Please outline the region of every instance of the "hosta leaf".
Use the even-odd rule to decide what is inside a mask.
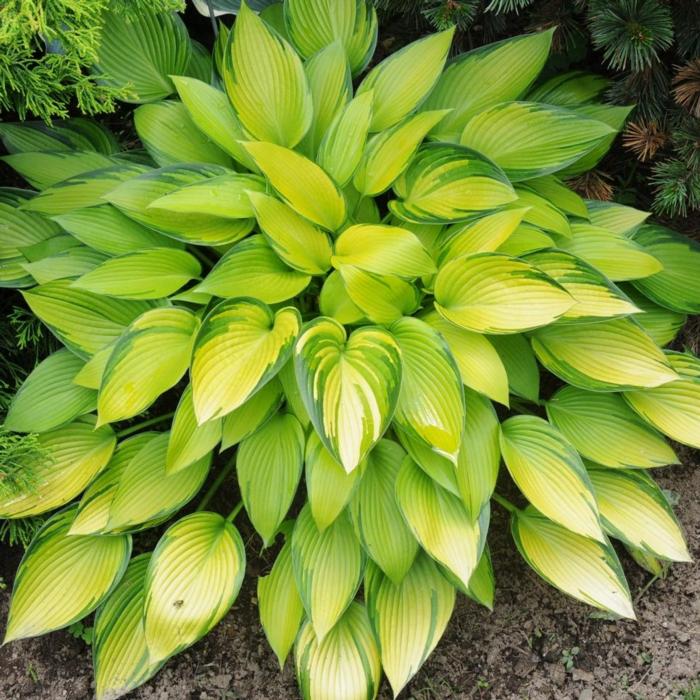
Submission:
[[[209,512],[197,512],[179,520],[164,533],[154,551],[146,574],[145,587],[144,616],[145,635],[151,663],[162,661],[194,643],[212,629],[228,611],[237,597],[244,575],[246,557],[243,542],[237,530],[220,515]]]
[[[290,45],[243,3],[226,48],[223,77],[228,95],[244,128],[259,141],[266,141],[291,148],[299,143],[310,127],[313,115],[313,108],[311,95],[301,60]]]
[[[108,204],[80,209],[53,218],[60,226],[85,245],[108,255],[119,255],[136,250],[154,247],[180,247],[180,243],[144,227],[120,213],[116,208]]]
[[[115,447],[116,439],[112,430],[107,426],[96,429],[94,417],[85,416],[64,427],[41,434],[38,439],[42,453],[35,458],[28,457],[28,467],[32,469],[34,478],[30,488],[16,493],[9,492],[0,502],[0,517],[7,518],[26,517],[50,511],[69,502],[78,495],[107,464]]]
[[[532,349],[525,336],[520,334],[507,335],[490,336],[489,340],[496,350],[506,370],[510,392],[535,403],[538,403],[540,378],[538,365]]]
[[[697,272],[700,261],[700,245],[691,239],[660,226],[649,226],[645,225],[634,234],[634,240],[659,261],[663,269],[644,279],[636,280],[633,285],[651,300],[670,310],[695,314],[700,313],[700,283]]]
[[[262,236],[255,235],[237,244],[224,255],[201,283],[196,287],[197,291],[224,297],[237,297],[250,296],[266,303],[277,303],[294,297],[306,288],[311,280],[309,275],[290,268],[283,262]]]
[[[422,319],[438,332],[444,339],[457,365],[463,383],[475,390],[504,405],[509,406],[509,390],[507,373],[502,361],[494,347],[486,336],[465,329],[455,325],[435,312],[431,312]]]
[[[48,151],[92,150],[110,155],[119,149],[114,136],[102,125],[84,118],[72,118],[63,120],[53,120],[51,127],[41,121],[28,121],[11,123],[5,122],[0,127],[0,137],[9,153]]]
[[[386,439],[380,441],[368,456],[365,470],[356,492],[351,501],[350,509],[356,533],[368,555],[389,578],[398,585],[403,579],[413,562],[419,549],[419,545],[404,520],[398,505],[395,494],[396,478],[406,453],[397,443]]]
[[[492,611],[493,607],[495,588],[495,580],[488,544],[486,546],[475,571],[470,580],[469,587],[465,592],[468,597]]]
[[[494,213],[476,214],[468,219],[463,223],[451,226],[436,239],[439,247],[439,261],[443,263],[466,254],[496,251],[518,228],[527,209],[505,209]]]
[[[589,218],[588,212],[585,201],[577,194],[560,180],[557,176],[551,175],[546,175],[528,181],[527,185],[539,195],[550,201],[556,207],[568,215],[575,216],[585,219]]]
[[[304,453],[304,432],[298,420],[292,414],[280,413],[271,418],[252,434],[241,442],[237,457],[237,474],[242,499],[251,522],[267,547],[273,540],[293,501],[303,469]]]
[[[334,271],[325,279],[319,295],[319,309],[322,315],[330,317],[345,325],[353,324],[362,320],[366,314],[351,300],[340,272]]]
[[[182,241],[197,245],[221,245],[235,242],[249,233],[254,223],[253,219],[229,219],[207,214],[190,214],[149,207],[153,202],[185,186],[230,173],[225,167],[212,164],[186,164],[160,168],[130,180],[110,190],[104,198],[137,222]]]
[[[624,292],[641,311],[634,316],[635,320],[660,347],[667,345],[675,339],[684,326],[687,319],[687,314],[675,312],[654,303],[632,286],[624,286]]]
[[[336,114],[347,104],[352,94],[352,86],[350,68],[344,49],[340,43],[336,42],[325,47],[309,58],[304,67],[312,97],[314,113],[312,124],[301,145],[303,150],[314,157],[321,141]]]
[[[401,278],[391,275],[380,275],[364,271],[357,267],[350,265],[340,265],[339,270],[344,290],[355,308],[349,311],[350,315],[358,308],[360,312],[359,319],[351,315],[351,321],[355,322],[365,316],[376,323],[388,324],[399,319],[403,316],[412,314],[418,308],[421,298],[420,293],[414,285]]]
[[[423,105],[423,109],[453,109],[452,113],[434,130],[435,139],[457,142],[464,127],[472,116],[494,105],[519,98],[539,74],[548,58],[553,30],[543,32],[520,36],[484,46],[460,55],[450,61],[428,98]]]
[[[528,94],[528,99],[537,102],[543,102],[547,104],[563,106],[573,106],[593,100],[601,94],[609,84],[609,80],[603,76],[579,71],[569,71],[550,78],[531,90]]]
[[[441,638],[451,617],[455,601],[455,589],[443,576],[436,565],[425,553],[421,553],[401,582],[396,584],[376,570],[367,576],[367,604],[368,612],[381,652],[382,666],[396,697],[421,667]]]
[[[656,387],[678,378],[663,353],[638,325],[628,318],[584,324],[558,324],[539,329],[533,334],[532,345],[537,357],[544,367],[568,383],[580,388],[598,391],[616,391],[636,387]]]
[[[679,375],[677,380],[651,389],[627,391],[624,395],[625,399],[636,412],[646,421],[669,437],[681,443],[700,448],[700,362],[697,358],[679,353],[668,353],[667,358],[671,366]]]
[[[650,555],[674,561],[687,562],[691,560],[680,526],[664,493],[648,474],[638,471],[589,468],[589,475],[594,488],[604,526],[609,534]]]
[[[487,109],[472,117],[465,127],[461,135],[460,143],[482,153],[502,167],[511,181],[525,180],[553,173],[574,162],[594,148],[601,140],[615,131],[605,123],[583,117],[570,110],[529,102],[506,102]]]
[[[194,409],[191,385],[188,385],[180,398],[173,420],[169,438],[166,461],[166,473],[170,474],[178,472],[211,452],[222,439],[222,419],[214,419],[198,425]]]
[[[300,632],[295,645],[295,662],[297,678],[304,700],[321,700],[327,698],[342,698],[346,700],[375,700],[381,680],[381,664],[379,651],[364,606],[355,601],[321,642],[310,620],[306,622]]]
[[[345,229],[336,240],[332,262],[335,267],[343,265],[353,265],[367,272],[383,275],[394,275],[407,278],[414,278],[435,273],[435,265],[418,238],[411,232],[406,229],[394,226],[358,224]]]
[[[102,531],[111,533],[137,528],[142,525],[166,519],[191,500],[200,489],[206,478],[209,471],[210,459],[208,455],[174,474],[166,474],[166,458],[169,437],[168,433],[161,433],[149,440],[133,457],[118,476],[109,506],[109,519]]]
[[[183,308],[166,307],[147,311],[133,322],[117,341],[107,361],[101,381],[98,397],[98,425],[129,418],[142,412],[162,393],[176,384],[188,369],[194,336],[199,326],[199,320],[193,313]]]
[[[327,450],[316,433],[312,431],[307,439],[305,451],[305,479],[310,509],[318,530],[322,532],[335,521],[347,504],[360,482],[366,463],[365,461],[356,469],[348,474],[344,469]]]
[[[102,39],[98,51],[96,71],[106,84],[122,88],[127,87],[127,101],[140,102],[150,102],[170,95],[175,90],[168,76],[184,73],[189,63],[192,50],[186,27],[181,18],[175,12],[144,12],[128,18],[119,12],[108,12],[105,16]]]
[[[407,117],[396,125],[377,134],[368,141],[361,159],[354,173],[353,184],[356,190],[366,196],[374,196],[386,191],[409,165],[420,144],[432,127],[444,117],[445,111],[435,111],[415,114]]]
[[[556,244],[552,236],[544,231],[530,224],[524,223],[517,227],[504,243],[499,246],[496,252],[508,255],[512,257],[524,257],[528,254],[555,248]]]
[[[636,313],[640,310],[625,294],[592,266],[583,260],[563,251],[553,250],[530,253],[525,259],[554,279],[572,296],[576,303],[561,319],[592,320],[596,318],[608,318]]]
[[[272,186],[286,203],[307,219],[330,231],[336,231],[343,223],[346,217],[346,204],[342,194],[327,174],[316,164],[298,153],[273,143],[251,142],[244,143],[246,149]]]
[[[291,539],[292,558],[295,579],[306,613],[312,624],[315,635],[322,640],[329,634],[353,600],[361,581],[364,568],[364,556],[347,514],[342,515],[321,533],[315,524],[308,504],[298,516]]]
[[[393,425],[398,439],[407,452],[420,468],[439,485],[456,496],[461,494],[457,483],[456,470],[460,462],[455,463],[449,459],[440,455],[432,449],[423,441],[402,430],[398,426]]]
[[[477,519],[493,494],[498,476],[501,456],[499,421],[493,406],[487,398],[467,388],[465,392],[466,418],[465,429],[455,473],[460,497],[473,520]]]
[[[294,307],[286,307],[274,313],[267,305],[254,299],[230,299],[214,307],[205,318],[195,341],[191,371],[195,413],[200,423],[226,414],[241,406],[252,394],[273,378],[290,355],[300,327],[300,314]]]
[[[95,391],[73,384],[74,377],[84,365],[83,361],[67,349],[61,349],[48,357],[35,367],[12,399],[3,426],[6,430],[39,433],[54,429],[78,417],[94,410],[97,404]]]
[[[141,449],[158,434],[154,432],[140,432],[119,442],[116,447],[107,465],[90,484],[83,494],[79,504],[79,509],[70,529],[70,534],[84,535],[93,534],[102,534],[109,520],[112,501],[117,488],[131,460],[139,453]]]
[[[377,41],[377,17],[375,9],[368,2],[353,0],[289,0],[284,6],[286,24],[290,38],[298,52],[305,58],[336,42],[342,46],[352,69],[353,74],[359,73],[370,59]]]
[[[370,130],[376,133],[394,125],[413,111],[423,102],[438,79],[444,66],[455,30],[452,27],[442,32],[436,33],[415,41],[390,55],[370,71],[358,88],[358,94],[371,90],[374,94],[374,108]]]
[[[227,166],[231,165],[231,158],[201,132],[190,118],[187,108],[179,101],[167,100],[140,106],[134,112],[134,126],[141,141],[155,162],[161,167],[183,163],[211,163]]]
[[[300,388],[297,380],[294,360],[292,356],[282,367],[278,375],[279,381],[282,387],[282,394],[285,401],[287,410],[297,417],[302,426],[308,432],[311,421],[308,411],[306,409]]]
[[[194,256],[184,251],[168,247],[162,248],[158,247],[124,254],[105,261],[73,282],[72,286],[92,293],[128,299],[159,299],[175,292],[192,279],[197,278],[201,272],[201,265]]]
[[[248,197],[248,192],[264,192],[266,187],[264,180],[258,176],[234,173],[229,173],[184,186],[151,202],[148,206],[149,209],[164,209],[171,212],[187,214],[210,215],[223,218],[244,219],[253,217],[254,213]]]
[[[620,563],[614,550],[608,543],[602,543],[575,533],[547,519],[532,508],[517,513],[512,519],[512,533],[517,547],[528,564],[546,581],[576,599],[621,616],[634,619],[635,616],[629,591]]]
[[[347,184],[360,161],[365,147],[372,116],[373,92],[368,91],[352,99],[333,119],[321,142],[316,159],[319,164],[333,179],[341,188]]]
[[[611,201],[585,200],[587,212],[587,217],[594,226],[600,227],[621,235],[629,235],[643,223],[649,217],[650,213]]]
[[[76,278],[94,269],[108,258],[104,255],[85,246],[76,245],[34,262],[22,263],[22,267],[41,285],[57,279]]]
[[[560,243],[561,248],[583,259],[614,281],[635,280],[653,275],[661,270],[662,263],[637,243],[617,234],[586,223],[573,223],[571,227],[573,235],[571,239]]]
[[[476,332],[496,334],[507,334],[528,330],[549,324],[567,311],[576,303],[566,290],[547,275],[528,263],[505,255],[493,253],[483,253],[456,258],[441,267],[435,279],[435,307],[443,317],[459,326]]]
[[[236,409],[227,414],[222,420],[222,442],[221,447],[222,451],[238,443],[256,430],[276,412],[283,400],[282,387],[277,377],[273,377],[270,381],[265,384]]]
[[[131,538],[127,536],[104,537],[88,536],[68,536],[68,530],[78,508],[72,507],[56,514],[47,521],[34,537],[23,557],[16,574],[12,593],[4,642],[36,636],[65,627],[87,616],[103,601],[124,574],[131,551]]]
[[[256,192],[249,192],[248,195],[260,228],[271,247],[284,263],[305,274],[312,275],[322,274],[330,268],[332,249],[328,235],[287,205],[271,196]]]
[[[516,200],[511,203],[510,207],[519,209],[528,208],[523,217],[523,222],[547,231],[555,233],[566,238],[571,238],[571,225],[564,212],[555,206],[547,199],[540,195],[522,183],[515,187]]]
[[[402,512],[413,534],[427,553],[446,568],[467,588],[470,578],[476,567],[484,547],[489,518],[489,508],[485,507],[477,521],[470,517],[460,499],[438,485],[408,457],[403,462],[398,474],[396,484],[396,496]]]
[[[539,417],[526,415],[508,418],[501,426],[500,447],[504,461],[512,478],[529,501],[545,516],[572,531],[601,542],[605,540],[600,524],[598,509],[592,487],[581,459],[575,449],[558,430]]]
[[[250,168],[253,162],[239,142],[246,139],[245,133],[225,92],[194,78],[183,76],[171,76],[181,100],[185,107],[192,122],[206,137],[240,163]]]
[[[372,447],[383,435],[392,417],[398,397],[401,380],[401,363],[399,345],[388,332],[376,327],[364,327],[355,331],[348,337],[344,328],[334,320],[321,317],[308,324],[297,342],[294,353],[296,377],[304,404],[323,443],[348,472],[356,468]]]
[[[436,330],[419,319],[407,317],[393,323],[390,330],[401,351],[402,375],[401,386],[394,419],[402,430],[423,441],[436,452],[456,463],[463,431],[465,418],[465,406],[460,374],[455,360],[446,343]]]
[[[117,165],[105,166],[70,177],[66,175],[64,179],[40,193],[27,202],[24,208],[51,216],[67,213],[77,209],[104,204],[105,196],[122,183],[138,176],[149,172],[152,168],[136,163],[128,163],[124,161]]]
[[[260,621],[268,641],[276,656],[282,669],[295,640],[304,615],[304,609],[294,578],[291,549],[291,542],[287,540],[277,556],[269,574],[258,578],[257,592]]]
[[[45,190],[69,178],[75,178],[84,174],[118,165],[120,161],[116,158],[92,151],[69,151],[65,152],[38,152],[18,153],[4,156],[0,159],[17,172],[34,188],[40,190]],[[45,211],[44,198],[40,198],[38,204],[29,204],[27,208]]]
[[[151,554],[147,553],[133,558],[118,585],[99,609],[95,618],[93,649],[93,664],[95,680],[95,692],[98,700],[104,700],[116,698],[139,686],[151,678],[159,670],[160,664],[151,664],[145,639],[142,614],[145,576]]]
[[[612,468],[655,467],[678,463],[674,452],[661,437],[634,413],[617,394],[592,392],[569,386],[561,388],[546,404],[547,414],[550,420],[565,436],[582,456],[592,461]]]

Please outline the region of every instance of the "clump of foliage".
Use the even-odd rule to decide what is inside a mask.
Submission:
[[[448,23],[455,23],[468,44],[481,43],[518,32],[525,26],[535,29],[556,27],[554,42],[560,64],[589,64],[599,59],[611,72],[611,81],[605,92],[605,99],[618,104],[635,104],[635,110],[625,131],[623,143],[644,165],[653,186],[653,208],[662,214],[683,216],[700,209],[700,135],[698,124],[700,108],[700,4],[693,0],[680,0],[670,3],[659,0],[579,0],[575,2],[542,0],[374,0],[380,11],[388,15],[401,15],[442,29]],[[576,184],[586,192],[600,192],[600,179],[605,174],[596,174],[590,181],[580,180]]]
[[[131,18],[181,9],[185,5],[181,0],[44,0],[8,0],[0,5],[0,108],[16,112],[22,120],[30,114],[47,121],[68,116],[69,107],[74,104],[82,113],[91,114],[114,111],[116,99],[127,99],[131,93],[128,83],[118,86],[104,83],[93,69],[100,60],[100,47],[103,35],[110,32],[113,22],[127,21]]]
[[[11,402],[4,429],[34,434],[47,455],[32,487],[0,500],[0,517],[19,518],[55,511],[27,549],[14,584],[5,642],[70,626],[96,610],[93,649],[97,696],[115,698],[150,679],[168,659],[204,636],[231,609],[245,574],[245,547],[233,520],[244,511],[265,547],[281,547],[270,572],[258,580],[259,619],[282,666],[293,648],[301,694],[309,699],[376,697],[383,670],[397,695],[419,669],[446,629],[458,593],[491,608],[495,585],[487,541],[492,502],[508,510],[515,544],[533,570],[558,589],[617,617],[634,618],[632,599],[611,537],[620,541],[647,570],[690,559],[680,527],[650,470],[679,461],[664,436],[700,448],[700,359],[667,349],[689,314],[700,311],[699,245],[647,220],[648,213],[618,204],[582,199],[562,182],[594,168],[622,127],[628,109],[599,103],[601,80],[583,73],[536,81],[550,51],[552,31],[524,35],[456,56],[448,64],[452,27],[410,44],[366,71],[378,34],[373,7],[358,1],[289,0],[258,15],[243,4],[232,30],[220,32],[212,82],[182,75],[181,35],[172,23],[147,32],[138,50],[111,54],[113,69],[138,78],[140,95],[175,94],[134,109],[134,124],[146,152],[122,150],[106,129],[74,119],[53,130],[22,123],[2,127],[8,162],[37,190],[2,189],[3,285],[19,287],[29,308],[65,346],[37,365]],[[209,507],[212,495],[235,469],[240,499],[224,517]],[[168,524],[153,551],[130,557],[138,532]],[[210,479],[211,484],[195,509],[174,520]]]

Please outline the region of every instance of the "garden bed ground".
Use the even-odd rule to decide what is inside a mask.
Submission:
[[[613,622],[591,616],[592,609],[570,600],[538,579],[516,553],[502,512],[495,509],[490,539],[497,581],[496,607],[493,614],[462,597],[442,642],[403,695],[418,700],[463,698],[589,700],[656,700],[681,697],[700,677],[700,487],[700,466],[697,453],[682,452],[686,465],[655,472],[663,486],[679,495],[678,514],[684,526],[696,563],[674,566],[669,576],[642,591],[651,578],[623,556],[633,594],[637,596],[637,622]],[[131,696],[135,700],[256,699],[284,700],[298,698],[291,662],[281,674],[260,630],[255,601],[254,575],[265,571],[270,563],[256,557],[250,542],[248,576],[235,607],[218,627],[195,647],[172,660],[151,682]],[[11,700],[86,700],[92,696],[90,653],[84,642],[63,631],[37,639],[16,642],[0,650],[0,698]],[[18,550],[3,550],[0,574],[10,584],[20,556]],[[572,671],[567,672],[562,661],[562,653],[578,647]],[[0,617],[6,618],[9,590],[0,592]],[[385,700],[392,696],[384,683],[380,697]]]

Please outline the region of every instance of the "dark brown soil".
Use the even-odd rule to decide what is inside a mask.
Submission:
[[[443,640],[403,696],[417,700],[482,698],[505,699],[523,698],[567,700],[656,700],[680,697],[700,676],[700,579],[698,563],[674,566],[669,576],[644,590],[651,577],[623,557],[633,595],[637,595],[637,622],[613,622],[591,616],[592,609],[570,600],[538,579],[519,557],[510,538],[504,513],[495,511],[490,538],[497,581],[495,612],[491,613],[462,597]],[[298,695],[290,661],[281,674],[258,624],[253,576],[268,566],[249,548],[249,576],[234,609],[213,632],[193,648],[172,660],[151,682],[130,696],[135,700],[182,700],[295,699]],[[36,639],[16,642],[0,650],[0,698],[11,700],[86,700],[92,696],[90,648],[64,631]],[[679,496],[678,512],[695,558],[700,558],[700,471],[695,454],[684,452],[686,466],[656,471],[662,485]],[[0,573],[9,583],[17,564],[18,552],[3,550]],[[573,669],[568,673],[562,662],[562,652],[578,647]],[[7,590],[0,593],[0,615],[5,618],[9,595]],[[380,697],[385,700],[392,696],[384,683]]]

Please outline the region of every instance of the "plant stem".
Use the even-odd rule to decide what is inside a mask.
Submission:
[[[492,495],[492,499],[511,513],[516,513],[519,509],[513,504],[504,497],[494,492]]]
[[[168,420],[174,416],[174,411],[169,413],[154,417],[137,424],[124,429],[116,433],[116,437],[120,439],[136,432],[146,427]]]
[[[231,472],[235,466],[236,462],[235,455],[222,467],[216,478],[201,500],[196,509],[196,511],[201,511],[205,509],[226,478]]]
[[[226,518],[229,522],[233,522],[240,511],[243,507],[243,503],[241,499],[238,503],[233,509],[229,515]]]
[[[213,32],[215,39],[218,35],[218,27],[216,21],[212,0],[206,0],[206,2],[209,14]]]

